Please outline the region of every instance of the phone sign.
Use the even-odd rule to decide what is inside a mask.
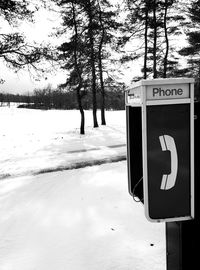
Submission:
[[[147,184],[148,194],[148,203],[146,211],[149,219],[158,221],[164,219],[183,218],[187,219],[191,218],[191,165],[190,124],[190,104],[169,104],[167,105],[147,106],[147,176],[148,180]]]
[[[179,99],[188,98],[190,97],[189,92],[190,94],[189,85],[190,84],[178,84],[176,85],[155,85],[147,86],[147,100],[153,100],[172,99]]]

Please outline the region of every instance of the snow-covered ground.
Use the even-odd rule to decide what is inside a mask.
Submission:
[[[63,168],[69,168],[72,163],[91,162],[91,160],[100,160],[108,158],[113,158],[126,155],[125,116],[125,111],[109,111],[106,113],[107,119],[107,126],[93,129],[92,111],[86,111],[86,135],[82,136],[79,134],[80,118],[80,112],[75,110],[69,111],[63,110],[41,110],[21,109],[11,106],[11,108],[5,107],[0,107],[0,165],[0,180],[9,176],[25,175],[37,173],[41,171],[48,171]],[[100,122],[100,112],[98,112],[98,117]]]
[[[86,136],[79,136],[79,111],[38,111],[3,107],[5,108],[0,108],[0,150],[1,174],[0,193],[0,270],[125,270],[166,270],[165,228],[164,224],[150,223],[145,219],[143,205],[134,201],[128,193],[126,161],[112,163],[72,170],[61,171],[36,175],[38,171],[66,167],[77,162],[103,160],[126,155],[125,112],[107,112],[107,126],[96,129],[92,129],[92,112],[86,112]]]
[[[164,225],[151,223],[146,220],[144,216],[143,206],[139,203],[134,202],[128,194],[127,187],[126,161],[79,169],[45,174],[34,176],[16,178],[15,180],[9,179],[0,182],[0,270],[7,270],[96,270],[165,270],[165,238]]]

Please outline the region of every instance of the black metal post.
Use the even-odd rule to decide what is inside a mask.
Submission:
[[[195,103],[195,130],[194,134],[195,144],[195,219],[190,221],[178,222],[172,222],[166,223],[166,238],[167,260],[167,270],[186,270],[196,267],[199,263],[200,258],[198,244],[199,246],[200,224],[200,190],[200,129],[200,103]]]

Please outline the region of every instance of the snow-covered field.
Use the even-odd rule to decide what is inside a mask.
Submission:
[[[13,108],[0,108],[0,120],[1,124],[0,135],[1,150],[0,157],[2,179],[0,183],[0,270],[124,270],[166,270],[165,229],[164,224],[150,223],[145,219],[143,205],[139,203],[134,202],[128,193],[126,161],[112,163],[72,170],[61,171],[35,175],[38,171],[70,166],[75,162],[91,161],[101,159],[107,159],[126,155],[125,122],[125,112],[107,112],[107,126],[96,129],[92,129],[92,112],[86,112],[86,136],[79,136],[79,111],[36,111]]]
[[[70,167],[72,163],[90,162],[92,160],[97,160],[126,155],[126,148],[125,143],[126,139],[125,132],[125,111],[110,111],[106,113],[107,119],[107,126],[94,129],[92,119],[92,111],[86,111],[86,135],[82,136],[79,133],[80,119],[80,115],[79,111],[73,110],[72,111],[52,110],[47,111],[26,109],[17,109],[14,105],[10,108],[6,107],[0,107],[0,165],[0,180],[9,176],[25,175],[37,173],[41,171],[46,171]],[[98,112],[99,123],[100,121],[100,112]]]

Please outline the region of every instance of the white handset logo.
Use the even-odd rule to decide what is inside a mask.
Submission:
[[[172,137],[168,135],[161,135],[163,136],[159,136],[160,143],[161,145],[162,151],[170,151],[171,157],[171,173],[169,174],[165,174],[162,176],[162,180],[160,189],[165,190],[167,190],[172,188],[175,186],[178,168],[178,159],[176,145],[174,140],[173,137]]]

